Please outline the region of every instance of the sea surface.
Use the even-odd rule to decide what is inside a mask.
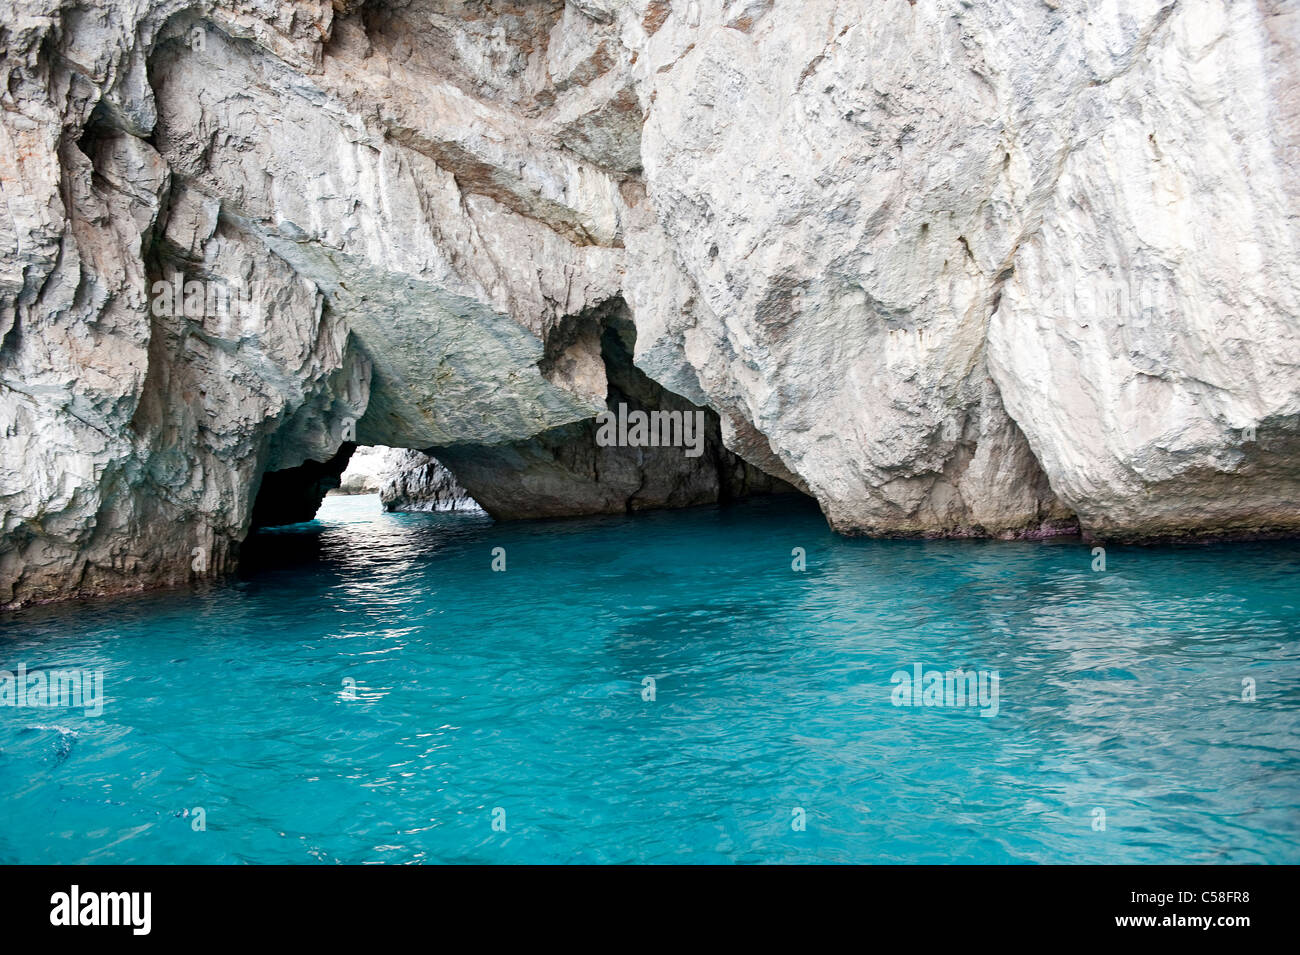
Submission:
[[[40,608],[0,617],[0,671],[64,671],[102,674],[102,713],[56,705],[0,705],[0,862],[275,863],[741,862],[1300,863],[1300,543],[1106,549],[1104,571],[1085,542],[873,541],[834,536],[813,504],[792,498],[621,517],[497,525],[479,514],[382,514],[377,497],[330,497],[314,522],[257,534],[245,547],[254,567],[232,583]],[[976,675],[986,695],[962,701],[924,675],[959,670]]]

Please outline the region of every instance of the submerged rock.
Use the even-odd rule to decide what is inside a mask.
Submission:
[[[303,514],[353,443],[433,452],[492,514],[519,517],[681,505],[789,486],[813,495],[837,530],[872,534],[1036,536],[1075,530],[1106,538],[1250,536],[1300,532],[1300,14],[1278,0],[971,4],[958,0],[661,3],[657,0],[463,4],[449,0],[86,4],[62,0],[15,0],[0,10],[6,84],[0,134],[0,605],[153,586],[228,572],[251,527]],[[596,444],[594,416],[629,394],[634,372],[655,388],[652,405],[709,413],[709,450],[698,458]],[[632,327],[623,382],[612,380],[603,332],[582,317],[617,311]]]

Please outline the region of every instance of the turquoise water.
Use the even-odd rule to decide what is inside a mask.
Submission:
[[[845,540],[830,534],[815,507],[789,499],[618,518],[498,525],[478,516],[385,514],[371,498],[330,498],[317,521],[258,536],[248,547],[276,566],[223,586],[40,609],[0,618],[0,667],[102,669],[103,715],[65,707],[0,707],[0,861],[7,862],[1072,862],[1300,862],[1300,545],[1289,543],[1108,550],[1106,572],[1093,572],[1090,548],[1075,539],[1035,543]],[[997,671],[999,707],[893,706],[891,675],[914,667]],[[506,572],[491,571],[492,548],[505,547]],[[807,571],[792,571],[792,548],[806,549]],[[1243,702],[1243,678],[1254,679],[1256,700]]]

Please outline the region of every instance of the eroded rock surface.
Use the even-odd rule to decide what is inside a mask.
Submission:
[[[836,529],[855,533],[1032,536],[1075,528],[1106,538],[1245,535],[1300,532],[1300,12],[1281,0],[972,4],[956,0],[655,0],[324,2],[144,0],[134,4],[14,0],[1,9],[0,214],[0,604],[173,583],[229,570],[250,527],[263,475],[333,462],[346,443],[433,450],[484,504],[512,516],[695,502],[701,473],[675,483],[651,460],[593,482],[589,423],[612,391],[599,340],[575,318],[617,304],[635,326],[634,367],[666,394],[717,414],[716,446],[754,472],[813,494]],[[159,302],[177,281],[233,291],[236,307]]]
[[[798,493],[796,488],[759,470],[725,447],[718,415],[662,388],[634,366],[635,328],[621,299],[575,317],[563,341],[594,341],[603,362],[608,389],[605,406],[608,417],[560,426],[523,441],[490,445],[461,443],[432,450],[491,516],[502,519],[624,513],[657,508],[696,506],[773,493]],[[647,426],[645,435],[636,436],[626,421],[634,415],[669,415],[681,423],[680,429]],[[622,419],[622,430],[637,440],[619,441],[617,420]],[[610,428],[602,442],[601,427]]]
[[[396,451],[382,477],[379,492],[382,505],[386,511],[440,512],[453,511],[481,513],[483,509],[440,462],[425,453],[409,449]]]

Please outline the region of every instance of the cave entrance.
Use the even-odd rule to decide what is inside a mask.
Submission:
[[[308,460],[298,467],[265,472],[255,500],[250,530],[309,522],[316,517],[329,497],[375,495],[383,511],[418,512],[465,512],[482,513],[483,509],[438,460],[421,451],[380,446],[362,446],[346,441],[334,456],[323,462]]]
[[[265,474],[255,503],[253,529],[312,520],[327,493],[378,493],[386,511],[481,511],[498,520],[586,516],[725,503],[760,495],[804,493],[787,481],[764,472],[724,446],[720,415],[664,388],[634,365],[635,327],[622,299],[565,318],[550,332],[539,368],[548,379],[569,373],[564,364],[577,352],[598,355],[604,372],[606,413],[546,430],[527,439],[496,444],[456,444],[422,449],[366,447],[345,443],[332,459]]]
[[[495,445],[461,444],[428,449],[492,516],[499,519],[545,518],[622,513],[723,503],[757,495],[803,493],[784,480],[769,475],[732,452],[723,443],[721,421],[716,412],[665,389],[634,365],[635,326],[621,298],[567,318],[547,337],[546,354],[539,367],[548,375],[560,369],[574,343],[598,343],[606,381],[605,414],[544,431],[526,440]]]
[[[377,495],[383,511],[408,512],[463,512],[482,513],[483,509],[459,483],[453,474],[435,458],[421,451],[381,446],[360,446],[353,452],[346,468],[340,477],[340,486],[328,492],[327,497],[363,495]]]

